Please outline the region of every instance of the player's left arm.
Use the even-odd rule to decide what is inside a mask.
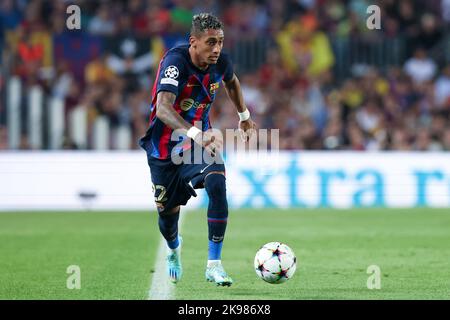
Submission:
[[[241,131],[241,137],[244,141],[248,141],[255,131],[256,125],[251,118],[248,110],[245,105],[239,80],[234,73],[232,77],[229,81],[225,82],[224,81],[227,94],[235,106],[238,112],[240,119],[239,124],[239,128]]]

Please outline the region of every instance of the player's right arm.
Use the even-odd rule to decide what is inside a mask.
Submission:
[[[186,135],[188,130],[193,126],[186,121],[177,113],[173,107],[177,96],[173,93],[168,91],[160,91],[157,96],[156,116],[165,124],[171,128],[177,130]]]
[[[165,124],[174,130],[178,130],[178,131],[194,140],[197,144],[202,145],[206,149],[208,153],[214,156],[217,148],[216,144],[214,143],[215,137],[208,132],[203,132],[186,121],[176,112],[173,106],[176,100],[176,96],[174,93],[167,91],[160,91],[157,96],[156,117],[162,121]]]
[[[186,135],[192,139],[198,144],[203,146],[210,154],[214,155],[214,151],[216,147],[214,143],[215,138],[210,133],[202,131],[186,121],[175,109],[174,105],[184,83],[187,78],[187,71],[182,60],[177,54],[168,54],[161,63],[160,72],[158,76],[157,92],[156,111],[156,117],[162,121],[166,125],[172,129],[177,131],[182,134]]]

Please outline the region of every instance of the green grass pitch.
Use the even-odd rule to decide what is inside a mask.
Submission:
[[[58,212],[50,213],[35,212],[27,213],[0,213],[0,299],[145,299],[147,295],[150,279],[156,256],[155,252],[159,239],[155,216],[149,213],[73,212],[62,213]],[[71,274],[65,273],[70,265],[80,266],[81,289],[67,289],[67,279]]]
[[[297,209],[231,210],[222,257],[224,266],[236,282],[230,288],[218,287],[204,280],[204,271],[207,255],[207,226],[205,209],[186,213],[181,232],[184,241],[182,257],[184,272],[182,281],[175,286],[174,293],[176,299],[269,299],[450,299],[450,211],[445,209],[419,209],[361,209],[343,210],[321,209]],[[62,213],[19,212],[15,213],[0,213],[0,299],[146,299],[152,278],[159,241],[156,213],[146,212],[68,212]],[[257,278],[253,268],[254,254],[261,245],[271,241],[281,241],[289,245],[297,255],[298,263],[296,274],[288,282],[277,285],[268,284]],[[67,289],[66,282],[69,276],[66,272],[68,265],[79,265],[81,272],[81,289]],[[381,289],[368,290],[367,285],[367,267],[377,265],[381,270]]]

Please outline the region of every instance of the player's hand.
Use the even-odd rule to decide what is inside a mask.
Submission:
[[[250,117],[248,120],[242,121],[239,122],[239,131],[242,141],[247,142],[248,142],[253,135],[256,134],[256,125]]]
[[[213,157],[221,150],[223,141],[221,135],[215,134],[210,130],[209,130],[197,135],[194,140],[196,143],[200,145]]]

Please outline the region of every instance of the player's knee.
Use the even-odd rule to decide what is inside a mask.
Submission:
[[[224,175],[220,173],[213,173],[208,175],[205,179],[205,188],[209,197],[210,201],[213,202],[214,206],[222,207],[227,206],[226,195],[226,186],[225,181],[226,179]]]
[[[222,173],[218,172],[215,172],[208,174],[205,179],[205,188],[208,194],[210,193],[215,194],[225,193],[226,191],[225,177]]]
[[[176,214],[179,213],[180,210],[180,206],[176,206],[178,207],[171,208],[165,209],[167,208],[162,209],[158,208],[158,211],[159,215],[163,216]]]

